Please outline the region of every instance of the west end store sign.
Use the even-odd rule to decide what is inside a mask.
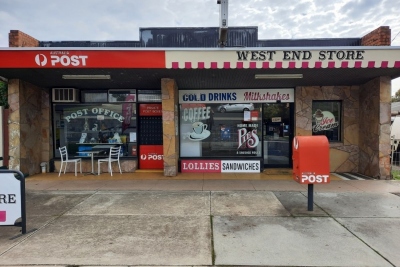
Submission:
[[[165,69],[232,68],[349,68],[400,68],[400,50],[396,48],[390,48],[340,49],[303,49],[295,50],[291,49],[281,50],[234,50],[230,49],[218,50],[214,49],[192,50],[168,50],[120,49],[96,48],[96,50],[86,49],[51,50],[47,48],[32,49],[10,48],[0,49],[0,68],[156,68]]]

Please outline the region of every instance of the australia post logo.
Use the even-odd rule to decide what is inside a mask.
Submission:
[[[143,154],[140,156],[141,160],[163,160],[163,155],[161,155],[154,153],[150,153],[146,154]]]
[[[70,55],[69,52],[60,51],[59,53],[57,52],[51,52],[49,56],[48,56],[44,54],[37,54],[35,57],[35,61],[38,66],[45,67],[49,66],[56,67],[73,67],[86,66],[87,64],[88,56],[86,55]]]

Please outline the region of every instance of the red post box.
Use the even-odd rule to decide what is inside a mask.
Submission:
[[[325,184],[330,182],[329,152],[329,143],[327,137],[322,135],[320,136],[296,136],[293,140],[293,153],[292,157],[293,161],[293,179],[301,184]]]

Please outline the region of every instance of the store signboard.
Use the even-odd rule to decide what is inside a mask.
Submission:
[[[24,175],[19,171],[9,170],[5,169],[0,171],[0,226],[8,226],[13,225],[22,227],[22,233],[25,234],[26,232],[26,222],[25,199],[25,184]],[[22,222],[16,222],[20,217]]]
[[[162,116],[162,104],[140,104],[139,108],[139,112],[140,116]]]
[[[2,60],[2,66],[10,68],[84,68],[165,68],[165,51],[109,51],[87,50],[61,50],[24,50],[0,51],[0,57]]]
[[[181,172],[184,173],[220,173],[221,171],[221,160],[181,160]]]
[[[188,173],[261,173],[261,165],[259,160],[181,160],[181,173]]]
[[[300,48],[296,49],[290,48],[283,50],[276,50],[272,48],[227,50],[215,49],[163,49],[153,50],[117,48],[100,50],[99,48],[79,49],[27,48],[22,49],[9,48],[0,50],[1,68],[135,68],[182,69],[291,69],[352,68],[400,68],[398,57],[399,49],[391,48],[364,48],[332,49],[326,50],[326,47],[316,47],[311,49]]]
[[[280,89],[240,89],[208,90],[206,92],[203,90],[179,90],[179,104],[190,103],[274,103],[278,102],[285,103],[290,103],[294,102],[295,97],[294,92],[294,88],[284,88]]]
[[[139,161],[139,165],[140,169],[163,169],[164,167],[163,152],[163,145],[140,145],[139,148],[140,154]]]

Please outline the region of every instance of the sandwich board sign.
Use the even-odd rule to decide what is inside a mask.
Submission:
[[[24,175],[19,171],[14,170],[0,169],[0,226],[17,226],[22,227],[22,234],[26,234],[26,222],[25,199],[25,182]]]

